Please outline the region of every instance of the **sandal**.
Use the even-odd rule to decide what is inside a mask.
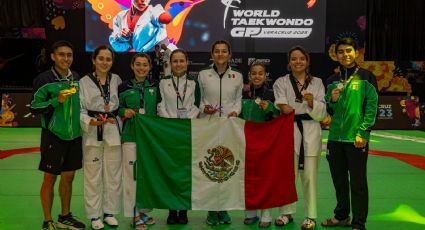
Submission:
[[[257,216],[253,217],[248,217],[244,219],[244,224],[247,225],[251,225],[256,223],[259,219],[259,217]]]
[[[271,226],[271,222],[264,222],[260,221],[258,225],[260,229],[261,228],[269,228]]]
[[[139,218],[140,219],[138,219],[133,222],[132,222],[131,226],[135,228],[137,230],[146,230],[148,228],[146,224]]]
[[[315,228],[316,222],[315,220],[310,218],[306,218],[303,222],[302,226],[301,227],[302,230],[311,230]]]
[[[275,222],[275,226],[281,227],[286,225],[292,222],[293,222],[293,217],[290,215],[280,215],[276,218]]]
[[[150,218],[147,214],[143,213],[142,215],[141,213],[140,219],[147,225],[151,225],[155,224],[155,220],[151,217]]]
[[[334,217],[330,218],[325,220],[326,221],[321,222],[321,226],[326,227],[350,227],[351,225],[351,221],[349,216],[348,218],[341,220],[339,220]]]

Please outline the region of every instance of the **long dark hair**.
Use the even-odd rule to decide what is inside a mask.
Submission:
[[[292,72],[292,71],[289,67],[290,58],[292,53],[295,51],[299,51],[306,57],[307,63],[308,64],[306,70],[306,77],[305,81],[308,82],[310,82],[312,79],[312,77],[309,72],[310,58],[309,52],[303,47],[301,46],[294,46],[289,50],[287,54],[288,62],[288,70]]]

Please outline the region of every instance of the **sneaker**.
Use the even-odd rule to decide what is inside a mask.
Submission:
[[[219,211],[218,213],[219,223],[222,224],[231,224],[231,219],[227,211]]]
[[[169,214],[167,218],[167,225],[173,225],[177,224],[178,220],[178,214],[177,210],[169,210]]]
[[[101,217],[96,217],[98,218],[92,218],[91,221],[91,226],[93,230],[102,230],[104,229],[104,225],[100,218]]]
[[[106,214],[105,212],[103,222],[107,224],[108,226],[113,227],[113,228],[118,227],[118,221],[114,216],[113,214]]]
[[[71,212],[69,214],[64,216],[60,215],[58,216],[57,227],[60,228],[71,229],[76,230],[85,229],[85,224],[78,220],[73,216]]]
[[[210,225],[217,225],[219,224],[219,220],[218,213],[217,211],[208,211],[208,215],[206,221],[207,224]]]
[[[56,230],[56,227],[52,220],[45,222],[43,222],[42,226],[42,230]]]
[[[314,219],[306,218],[303,222],[303,223],[301,227],[302,230],[311,230],[315,228],[316,223]]]
[[[187,210],[180,210],[178,216],[178,222],[179,224],[186,225],[188,223]]]

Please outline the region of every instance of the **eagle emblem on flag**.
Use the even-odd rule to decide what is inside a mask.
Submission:
[[[239,168],[240,160],[236,160],[231,150],[224,146],[220,145],[218,146],[207,150],[208,156],[205,156],[205,161],[199,162],[199,167],[205,176],[212,181],[219,183],[226,181],[230,178],[236,173]]]

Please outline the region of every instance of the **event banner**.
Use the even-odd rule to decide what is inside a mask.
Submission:
[[[116,52],[144,52],[151,51],[156,44],[165,44],[171,49],[182,48],[192,52],[209,52],[212,43],[217,40],[227,40],[232,43],[234,52],[284,52],[294,45],[301,45],[313,52],[324,52],[325,40],[326,10],[326,0],[266,0],[260,1],[250,0],[145,0],[87,0],[85,5],[86,15],[85,19],[86,51],[91,51],[99,45],[109,44]]]

